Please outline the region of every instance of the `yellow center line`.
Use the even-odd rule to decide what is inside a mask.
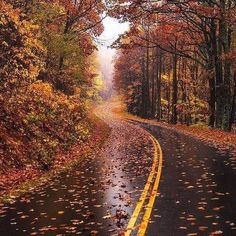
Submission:
[[[141,224],[137,235],[140,236],[144,236],[146,232],[151,214],[155,200],[156,196],[157,196],[157,192],[160,181],[161,176],[163,159],[163,155],[161,147],[158,141],[155,138],[155,141],[160,151],[160,155],[159,160],[157,174],[156,179],[154,183],[150,198],[149,197],[149,201],[147,205],[145,213],[143,217],[142,222]]]
[[[143,191],[140,197],[133,213],[128,224],[125,234],[125,236],[129,236],[131,233],[134,227],[140,212],[142,208],[144,203],[149,189],[153,178],[154,176],[157,163],[158,159],[157,142],[156,144],[155,139],[152,135],[151,138],[153,142],[155,150],[154,151],[154,159],[153,163],[152,168],[145,186]]]

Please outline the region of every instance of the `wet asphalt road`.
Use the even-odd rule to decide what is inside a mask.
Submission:
[[[147,236],[168,236],[221,235],[232,236],[236,235],[236,159],[231,152],[227,152],[213,148],[206,144],[193,138],[175,131],[157,126],[144,124],[134,124],[123,121],[119,121],[111,115],[107,108],[101,117],[114,129],[102,150],[80,163],[73,169],[54,178],[48,185],[24,195],[11,204],[5,205],[0,208],[0,236],[43,235],[121,235],[125,229],[148,177],[151,168],[153,148],[147,134],[137,126],[141,126],[151,132],[160,142],[163,152],[163,165],[161,181],[147,231]]]
[[[158,190],[160,194],[156,200],[150,224],[148,228],[147,235],[174,236],[215,235],[236,236],[236,230],[236,157],[235,152],[221,150],[211,147],[203,142],[191,137],[169,129],[152,125],[142,124],[143,127],[151,132],[159,141],[162,147],[163,153],[163,164],[162,175],[160,185]]]

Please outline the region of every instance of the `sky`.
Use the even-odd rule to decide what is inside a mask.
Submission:
[[[120,34],[124,33],[129,28],[129,24],[127,23],[119,23],[119,21],[113,18],[109,17],[108,17],[103,20],[104,27],[104,31],[100,37],[99,38],[99,42],[103,43],[102,44],[101,46],[100,43],[98,47],[99,49],[99,56],[101,68],[101,71],[105,78],[106,82],[108,82],[108,83],[112,81],[113,63],[112,63],[114,55],[116,54],[116,50],[108,47],[118,38]]]

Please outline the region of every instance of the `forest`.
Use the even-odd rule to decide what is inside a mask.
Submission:
[[[0,155],[1,171],[6,171],[10,168],[22,169],[27,166],[35,165],[44,170],[48,170],[54,161],[56,153],[62,149],[68,149],[72,144],[85,141],[90,131],[92,121],[88,119],[89,103],[97,97],[102,84],[101,77],[98,70],[97,50],[93,39],[103,33],[102,14],[105,8],[103,1],[94,0],[81,2],[65,0],[54,1],[30,0],[1,0],[0,5],[0,121]]]
[[[236,96],[236,69],[235,65],[236,51],[236,10],[235,1],[231,0],[181,1],[130,1],[114,1],[114,10],[113,15],[121,20],[130,22],[130,30],[120,37],[113,45],[118,51],[115,61],[114,86],[124,97],[129,112],[145,118],[152,118],[174,124],[178,123],[199,126],[207,126],[226,131],[231,131],[235,124]]]

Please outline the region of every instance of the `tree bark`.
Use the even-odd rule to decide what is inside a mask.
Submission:
[[[224,60],[224,86],[223,103],[223,111],[222,128],[223,130],[228,131],[230,130],[230,122],[231,102],[231,89],[230,87],[232,78],[231,71],[231,61],[226,57]],[[220,42],[225,56],[226,55],[230,52],[230,43],[231,33],[227,20],[225,19],[226,15],[226,1],[224,0],[220,0],[222,12],[219,28],[220,34],[219,32]]]
[[[215,86],[216,92],[215,90],[216,95],[215,100],[216,98],[216,104],[215,119],[216,119],[215,123],[216,127],[220,129],[222,128],[223,114],[224,109],[223,108],[223,103],[224,91],[223,76],[222,59],[221,61],[222,52],[221,45],[217,42],[216,33],[216,27],[214,23],[212,26],[213,33],[212,44],[212,51],[214,59],[215,75]]]
[[[234,90],[232,99],[231,110],[229,124],[229,131],[232,131],[232,127],[234,122],[236,109],[236,70],[234,73]]]
[[[157,83],[157,120],[159,121],[161,118],[161,85],[162,69],[162,51],[160,48],[159,53],[159,61],[158,66]]]
[[[209,92],[209,99],[208,103],[209,107],[209,124],[208,122],[209,127],[214,128],[215,126],[215,121],[216,103],[216,88],[214,72],[214,66],[211,60],[209,60],[208,68],[208,74]],[[210,55],[210,58],[212,58],[212,55]]]
[[[151,101],[152,99],[152,105],[151,103],[152,110],[151,112],[152,118],[155,118],[156,112],[156,95],[157,97],[156,91],[157,93],[156,88],[156,74],[157,72],[155,66],[155,58],[153,59],[152,68],[152,97]]]
[[[177,60],[178,62],[177,56],[175,53],[173,56],[173,73],[172,90],[172,110],[171,123],[173,124],[177,124],[177,109],[176,105],[177,107],[178,95],[178,89],[177,72]]]
[[[142,65],[143,63],[143,72],[142,89],[142,103],[141,116],[145,118],[148,118],[150,105],[150,101],[149,86],[149,79],[147,79],[147,75],[149,76],[149,72],[147,73],[147,68],[145,66],[145,59],[144,58]]]

